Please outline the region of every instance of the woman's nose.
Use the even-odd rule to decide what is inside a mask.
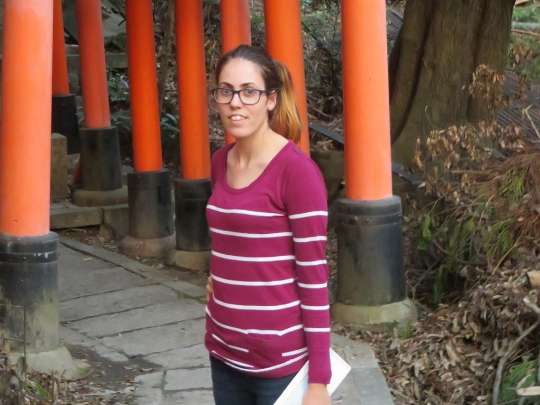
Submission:
[[[238,106],[242,106],[243,104],[240,98],[240,94],[239,93],[235,93],[232,98],[230,102],[231,106],[238,107]]]

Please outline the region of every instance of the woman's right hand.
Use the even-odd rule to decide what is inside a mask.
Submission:
[[[207,282],[206,287],[207,293],[206,300],[209,301],[210,299],[210,297],[213,293],[214,292],[213,287],[213,281],[211,276],[209,276]]]

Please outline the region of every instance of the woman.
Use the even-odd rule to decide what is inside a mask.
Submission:
[[[223,56],[216,69],[213,95],[225,130],[237,141],[218,150],[212,158],[212,195],[206,208],[212,239],[211,275],[208,287],[206,348],[210,351],[214,396],[217,405],[272,405],[308,359],[308,388],[302,405],[329,405],[330,399],[326,388],[331,376],[329,356],[330,332],[327,286],[328,271],[325,256],[327,216],[326,193],[322,177],[316,165],[293,142],[299,139],[301,126],[290,74],[282,63],[275,61],[262,49],[242,45]]]

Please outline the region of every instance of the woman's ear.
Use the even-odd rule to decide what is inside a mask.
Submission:
[[[268,111],[273,111],[277,104],[277,93],[274,89],[274,91],[271,91],[270,94],[267,95],[267,105]]]

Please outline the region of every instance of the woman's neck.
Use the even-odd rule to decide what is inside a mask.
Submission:
[[[286,141],[285,139],[267,127],[266,130],[260,132],[244,138],[237,139],[235,145],[233,154],[235,163],[243,167],[247,166],[252,162],[256,162],[262,160],[267,160],[265,157],[269,155],[274,156],[276,147],[280,149]]]

